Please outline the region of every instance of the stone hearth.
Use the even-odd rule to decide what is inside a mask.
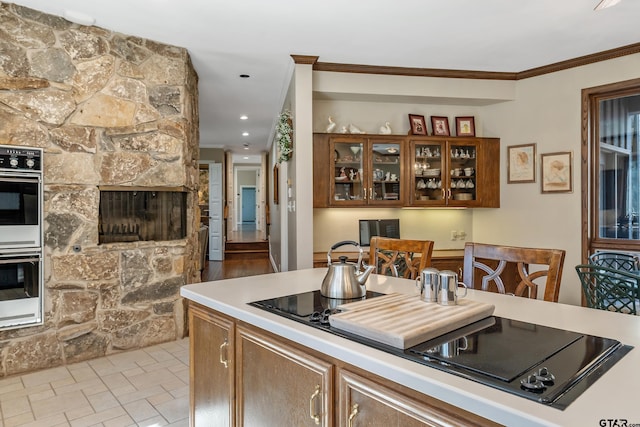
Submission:
[[[45,321],[42,326],[0,331],[0,376],[4,376],[88,359],[126,349],[141,347],[182,337],[186,332],[185,316],[179,289],[182,285],[199,281],[197,236],[199,213],[197,202],[198,172],[198,120],[197,77],[186,50],[96,27],[87,27],[12,4],[0,4],[0,144],[44,148],[44,176],[45,192],[44,219]],[[101,187],[118,188],[179,188],[186,193],[186,237],[181,239],[99,244],[98,232],[100,191]]]

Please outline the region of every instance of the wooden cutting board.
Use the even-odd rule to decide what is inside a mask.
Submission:
[[[337,308],[343,311],[329,316],[330,326],[398,348],[406,349],[420,343],[437,337],[492,315],[495,307],[492,305],[463,298],[458,300],[458,304],[454,306],[445,306],[435,303],[428,303],[421,300],[419,295],[410,295],[393,293],[384,296],[342,305]]]

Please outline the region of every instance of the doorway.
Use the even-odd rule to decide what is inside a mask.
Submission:
[[[255,225],[256,217],[256,186],[241,186],[241,223],[243,225],[248,225],[252,224]]]

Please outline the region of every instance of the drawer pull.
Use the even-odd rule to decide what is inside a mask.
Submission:
[[[219,359],[220,359],[220,363],[224,365],[225,368],[228,368],[228,358],[227,356],[223,357],[223,353],[226,354],[227,352],[225,351],[229,344],[227,340],[225,338],[225,340],[221,345],[219,349],[220,350],[220,354]]]
[[[316,385],[315,391],[314,392],[311,396],[309,402],[309,412],[310,418],[314,421],[316,425],[320,425],[320,415],[316,414],[315,407],[315,403],[314,405],[316,398],[320,393],[320,385]]]
[[[358,404],[353,404],[352,407],[351,412],[348,419],[348,427],[353,427],[353,421],[355,418],[357,416],[359,407]]]

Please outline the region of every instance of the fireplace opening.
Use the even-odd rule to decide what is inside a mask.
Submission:
[[[182,191],[164,191],[163,190],[101,190],[99,208],[99,243],[178,240],[186,237],[186,210],[187,193]]]

